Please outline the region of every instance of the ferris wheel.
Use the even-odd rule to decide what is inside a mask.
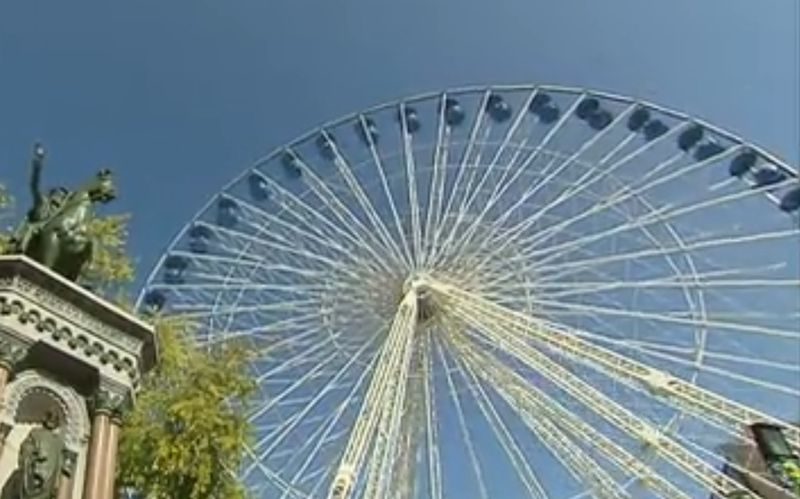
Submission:
[[[631,98],[572,88],[528,85],[450,90],[388,103],[327,123],[263,158],[228,184],[179,232],[148,279],[138,305],[183,315],[198,323],[196,342],[205,347],[238,338],[260,353],[252,368],[261,397],[249,417],[256,433],[239,473],[256,498],[661,498],[756,497],[738,476],[749,472],[747,462],[730,458],[730,449],[754,447],[753,424],[779,427],[790,449],[800,449],[800,194],[798,171],[762,149],[702,120]],[[775,492],[783,486],[763,473],[748,480]]]

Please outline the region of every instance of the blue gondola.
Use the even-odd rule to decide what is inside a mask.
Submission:
[[[695,124],[690,127],[681,133],[678,138],[678,146],[682,151],[687,152],[693,148],[702,140],[704,133],[703,127]]]
[[[789,213],[800,210],[800,186],[798,186],[786,193],[782,198],[780,202],[780,209],[785,212]]]
[[[302,175],[302,171],[299,159],[295,155],[295,154],[289,151],[283,153],[281,159],[281,163],[283,167],[285,174],[290,178],[298,178]]]
[[[608,127],[613,121],[613,115],[608,110],[599,109],[588,118],[588,123],[591,128],[596,131],[601,131]]]
[[[145,295],[143,299],[145,306],[149,309],[156,311],[162,310],[166,303],[166,297],[161,291],[157,290],[149,290]]]
[[[164,262],[164,281],[168,284],[182,284],[184,281],[183,275],[185,270],[188,268],[189,262],[185,257],[178,255],[169,255]]]
[[[336,155],[335,138],[327,132],[323,132],[316,138],[316,146],[321,156],[325,159],[331,161],[335,159]]]
[[[528,111],[538,116],[542,110],[552,103],[552,98],[549,94],[543,93],[537,93],[533,98],[530,103],[528,107]]]
[[[737,177],[741,177],[750,171],[757,161],[758,155],[754,152],[748,150],[737,155],[731,162],[729,166],[729,172],[731,176]]]
[[[755,182],[755,187],[765,187],[781,183],[787,178],[786,174],[782,171],[772,167],[767,167],[756,171],[753,175]]]
[[[466,115],[458,100],[451,98],[446,98],[444,107],[445,117],[445,122],[450,126],[457,126],[463,123]]]
[[[380,134],[375,122],[371,118],[365,117],[362,119],[358,119],[354,125],[356,132],[363,143],[368,146],[370,145],[370,140],[373,144],[377,144]]]
[[[627,123],[627,128],[632,132],[639,132],[650,120],[650,112],[647,108],[639,107],[631,113]]]
[[[207,226],[201,225],[195,225],[190,229],[188,234],[189,238],[189,247],[192,252],[202,254],[208,252],[208,243],[213,235],[212,231]]]
[[[238,205],[233,199],[227,198],[223,198],[218,202],[217,209],[217,224],[223,227],[230,228],[236,225],[238,221]]]
[[[708,142],[698,146],[694,152],[694,156],[695,160],[700,161],[704,161],[720,154],[726,150],[722,145],[714,142]]]
[[[269,197],[269,187],[262,175],[254,172],[249,175],[248,180],[248,186],[250,195],[253,200],[259,202],[266,201]]]
[[[668,126],[661,121],[657,119],[653,119],[646,124],[643,129],[643,134],[646,141],[649,142],[654,140],[666,134],[669,130]]]
[[[577,107],[575,111],[576,116],[580,119],[586,121],[600,109],[600,103],[598,99],[591,97],[587,97],[582,100]]]
[[[487,100],[486,106],[486,110],[492,120],[498,123],[502,123],[510,119],[513,113],[510,105],[498,94],[491,94]]]
[[[539,121],[545,125],[549,125],[555,123],[559,119],[560,115],[560,111],[558,107],[554,104],[549,104],[542,108],[538,114]]]
[[[411,134],[415,133],[420,130],[421,126],[421,122],[418,114],[416,110],[412,107],[406,106],[403,111],[405,115],[406,130]],[[401,121],[402,119],[401,111],[398,109],[398,121]]]

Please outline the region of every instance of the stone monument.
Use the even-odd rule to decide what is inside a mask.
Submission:
[[[39,186],[45,151],[37,144],[33,156],[31,182],[33,205],[0,260],[0,499],[113,499],[116,495],[114,484],[117,448],[122,416],[132,405],[140,377],[155,365],[157,356],[153,328],[81,286],[78,281],[81,272],[91,259],[94,246],[86,227],[93,216],[93,204],[110,202],[115,195],[111,172],[102,169],[88,185],[73,192],[58,187],[43,195]]]

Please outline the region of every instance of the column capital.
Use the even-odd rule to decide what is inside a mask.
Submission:
[[[11,372],[13,372],[15,368],[27,355],[30,345],[16,338],[0,333],[0,368],[3,368]]]
[[[94,415],[105,415],[111,418],[115,424],[119,424],[124,416],[130,409],[132,405],[129,390],[119,387],[101,383],[91,399],[91,405]]]

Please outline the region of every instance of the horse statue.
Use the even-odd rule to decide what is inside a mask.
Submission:
[[[45,154],[41,145],[37,144],[34,149],[30,187],[33,200],[33,205],[12,239],[9,252],[28,256],[72,281],[77,281],[82,272],[92,257],[94,244],[88,230],[88,224],[94,216],[94,204],[105,204],[115,199],[116,193],[111,172],[106,169],[99,171],[95,178],[86,185],[73,192],[63,188],[51,189],[46,196],[41,192],[40,183]]]

